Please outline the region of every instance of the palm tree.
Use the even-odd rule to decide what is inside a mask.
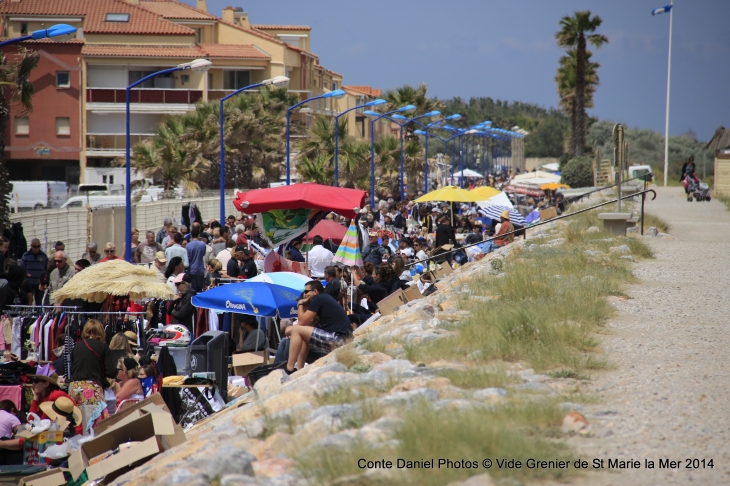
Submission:
[[[383,98],[387,101],[385,112],[395,110],[409,104],[416,106],[415,110],[407,113],[409,117],[415,117],[435,110],[439,110],[443,109],[443,103],[435,98],[430,98],[426,96],[427,88],[426,84],[422,83],[416,88],[410,85],[405,85],[392,90],[386,91]],[[418,141],[419,137],[413,133],[418,128],[412,123],[408,123],[404,128],[404,138],[408,141]]]
[[[561,109],[566,115],[570,116],[572,128],[576,121],[575,91],[576,61],[577,54],[575,49],[570,49],[567,53],[567,55],[560,58],[560,64],[555,79],[560,100],[560,105]],[[593,108],[593,96],[599,81],[597,71],[600,66],[599,63],[591,62],[592,53],[586,50],[585,89],[584,108]],[[571,152],[569,148],[566,152]]]
[[[334,170],[331,165],[327,155],[324,153],[320,153],[311,160],[307,155],[302,154],[299,159],[297,166],[297,171],[301,180],[327,185],[332,185],[334,178]]]
[[[9,181],[9,175],[5,158],[5,133],[8,126],[11,104],[18,102],[20,107],[18,114],[23,115],[28,113],[33,109],[32,98],[35,89],[29,79],[31,71],[38,65],[40,56],[38,52],[28,50],[20,47],[16,61],[8,62],[3,53],[0,53],[0,98],[0,226],[7,229],[10,225],[9,195],[13,189]]]
[[[593,34],[602,23],[602,19],[598,16],[591,17],[590,11],[577,11],[573,17],[565,16],[560,21],[561,30],[555,36],[560,47],[576,48],[575,85],[575,121],[572,128],[571,139],[572,156],[581,156],[584,152],[586,123],[585,105],[587,50],[587,42],[598,48],[608,41],[607,37],[601,34]]]
[[[189,140],[183,140],[185,135],[185,127],[181,122],[180,117],[174,117],[166,120],[155,129],[155,136],[134,146],[131,158],[132,167],[139,171],[146,177],[161,180],[164,190],[161,197],[173,197],[173,190],[179,183],[183,190],[194,195],[198,193],[199,185],[197,181],[210,165],[210,161],[204,158],[197,142]]]

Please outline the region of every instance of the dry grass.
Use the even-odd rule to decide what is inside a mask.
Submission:
[[[727,210],[730,210],[730,195],[723,194],[721,193],[715,192],[713,196],[725,204],[727,208]]]
[[[644,225],[645,229],[651,227],[655,227],[661,232],[666,233],[670,233],[671,226],[668,222],[657,216],[649,213],[644,212]]]
[[[348,369],[353,367],[357,363],[359,362],[359,356],[353,344],[350,343],[339,348],[335,352],[335,356],[337,361],[345,365]]]

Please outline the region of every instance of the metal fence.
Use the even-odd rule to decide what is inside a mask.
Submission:
[[[26,239],[39,238],[43,249],[48,255],[56,241],[63,241],[68,255],[75,262],[86,250],[87,235],[98,244],[101,252],[106,242],[114,242],[117,248],[117,255],[121,257],[125,238],[124,232],[125,222],[125,206],[113,206],[115,207],[97,208],[88,213],[85,208],[53,209],[20,212],[11,215],[11,221],[22,223]],[[182,220],[182,206],[193,202],[198,208],[204,221],[219,218],[220,198],[203,195],[197,197],[187,197],[183,199],[161,200],[135,204],[132,210],[132,226],[140,230],[140,241],[144,241],[146,230],[157,231],[161,228],[165,218],[169,216],[178,227]],[[226,214],[239,214],[232,202],[235,194],[229,190],[226,195]]]

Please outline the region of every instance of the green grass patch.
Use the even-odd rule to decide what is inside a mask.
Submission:
[[[526,459],[551,460],[569,460],[573,458],[567,447],[549,439],[561,435],[559,427],[564,414],[553,402],[540,400],[521,404],[510,404],[493,409],[477,408],[458,413],[441,413],[422,406],[402,414],[405,423],[396,430],[396,439],[400,440],[396,456],[405,460],[446,459],[454,461],[465,459],[477,462],[476,469],[411,469],[404,483],[421,486],[441,485],[487,471],[497,480],[507,477],[524,481],[543,479],[559,479],[573,473],[573,469],[529,469],[525,467]],[[500,469],[494,464],[490,470],[483,469],[481,458],[520,460],[524,466],[520,469]]]
[[[488,369],[476,367],[471,367],[464,370],[446,369],[438,371],[438,375],[448,378],[454,386],[465,389],[502,388],[507,384],[514,383],[515,379],[511,378],[503,369]]]
[[[385,353],[386,349],[386,345],[387,343],[382,340],[375,338],[373,339],[369,338],[365,338],[358,344],[369,352],[378,352]]]
[[[644,228],[655,227],[661,232],[666,233],[670,233],[671,226],[668,222],[661,218],[653,214],[648,213],[644,212]]]
[[[627,238],[626,243],[631,250],[632,255],[647,259],[654,258],[654,253],[648,245],[642,241],[634,238]]]
[[[578,371],[567,369],[559,369],[561,370],[551,371],[546,373],[553,378],[562,379],[590,380],[590,377],[587,375],[576,372]]]

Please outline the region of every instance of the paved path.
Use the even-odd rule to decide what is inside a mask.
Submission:
[[[570,442],[584,458],[611,458],[640,460],[642,469],[591,474],[575,483],[597,485],[701,484],[730,484],[730,213],[721,202],[686,202],[681,188],[657,188],[657,200],[647,203],[647,211],[669,221],[673,238],[647,238],[657,257],[634,265],[634,273],[642,282],[627,289],[631,299],[617,304],[620,313],[608,324],[608,335],[603,339],[606,356],[617,368],[594,375],[590,391],[601,398],[601,403],[587,406],[583,412],[594,425],[603,424],[612,434],[602,438],[574,437]],[[713,460],[714,469],[685,469],[686,459]],[[680,461],[679,469],[659,469],[659,458]],[[657,469],[644,469],[644,459],[653,459]]]

